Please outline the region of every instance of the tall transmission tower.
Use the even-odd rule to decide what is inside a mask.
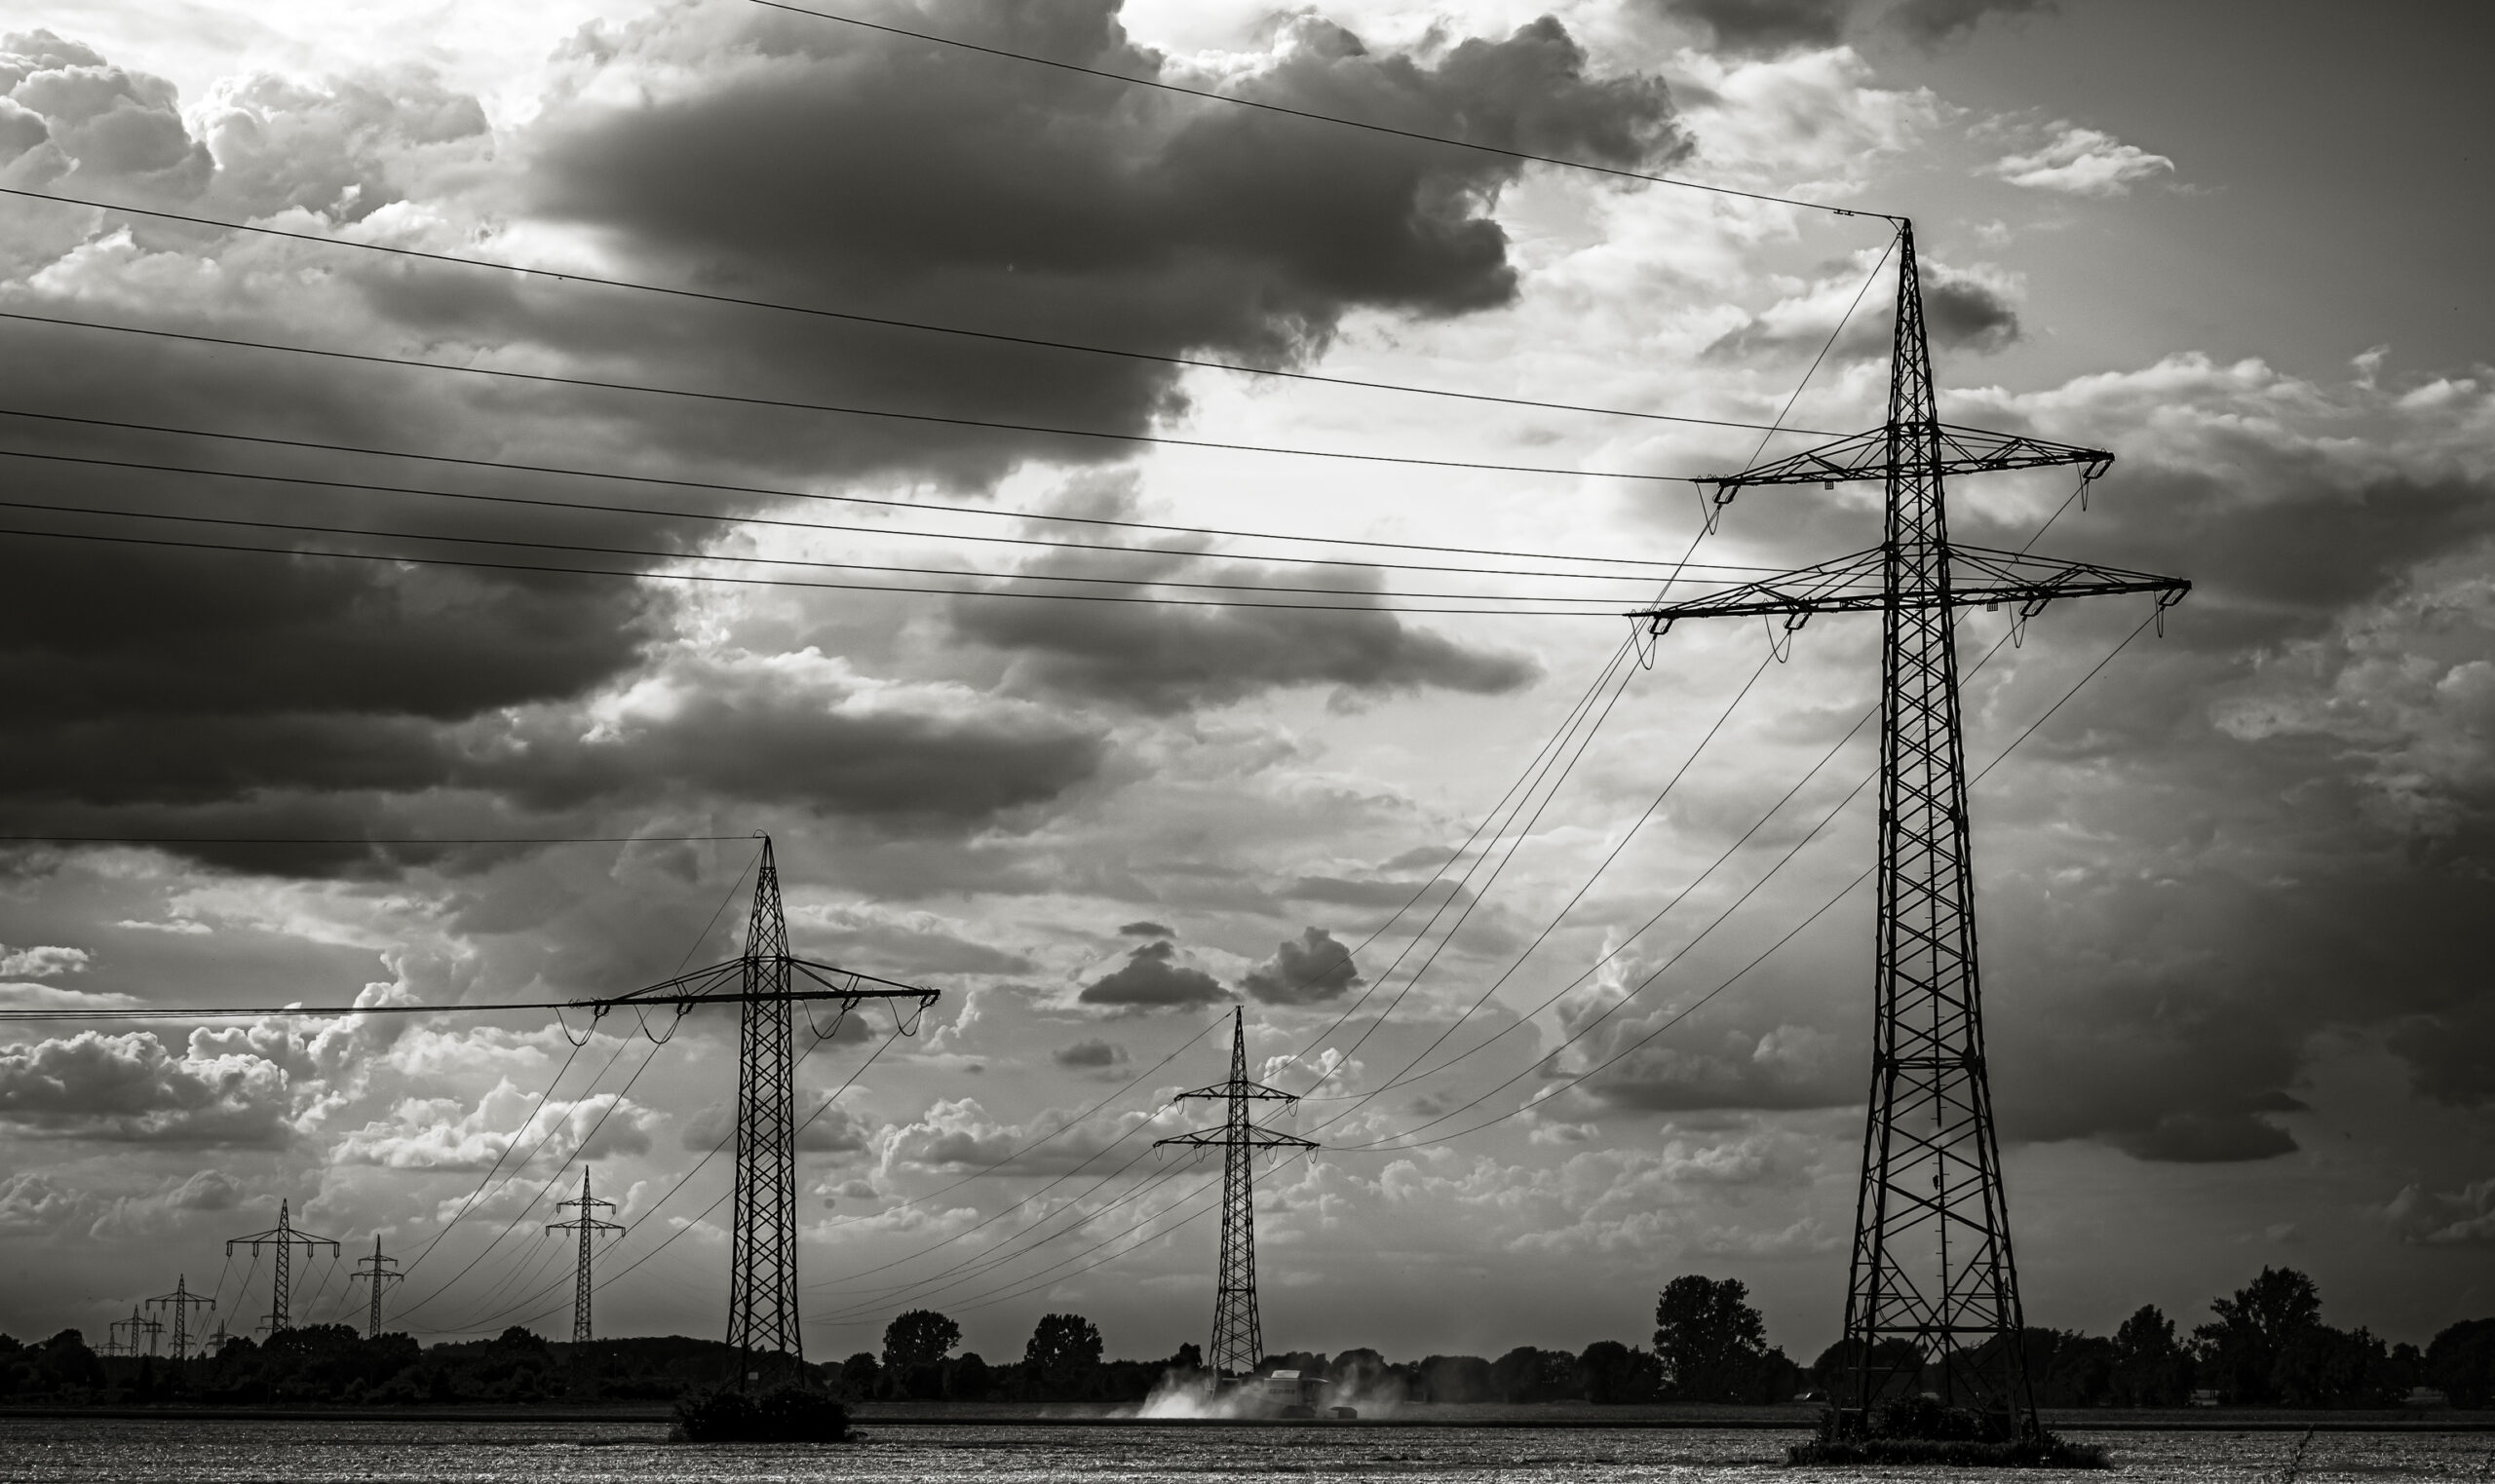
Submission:
[[[176,1289],[173,1293],[144,1300],[145,1307],[151,1309],[162,1307],[170,1311],[173,1344],[171,1358],[177,1363],[189,1359],[189,1311],[194,1306],[215,1307],[212,1297],[190,1294],[186,1287],[186,1275],[177,1275]]]
[[[593,1340],[592,1314],[594,1239],[599,1234],[624,1232],[624,1226],[595,1217],[595,1208],[616,1209],[614,1202],[593,1197],[590,1170],[585,1164],[580,1198],[558,1202],[558,1209],[578,1207],[580,1215],[572,1220],[549,1224],[549,1232],[578,1232],[572,1344],[585,1346]]]
[[[389,1285],[402,1281],[405,1275],[394,1271],[398,1261],[383,1256],[381,1233],[376,1232],[373,1251],[369,1256],[360,1259],[350,1276],[350,1283],[360,1280],[369,1283],[368,1299],[367,1339],[377,1337],[380,1332],[382,1298]]]
[[[1231,1077],[1224,1083],[1178,1094],[1178,1100],[1200,1099],[1223,1102],[1227,1114],[1222,1124],[1156,1141],[1155,1147],[1221,1148],[1225,1154],[1219,1275],[1213,1327],[1207,1359],[1216,1379],[1254,1374],[1263,1353],[1256,1283],[1253,1203],[1253,1157],[1263,1149],[1316,1149],[1314,1141],[1260,1126],[1250,1119],[1250,1105],[1259,1102],[1296,1103],[1298,1096],[1248,1080],[1244,1041],[1244,1009],[1235,1009]]]
[[[152,1354],[163,1326],[161,1321],[143,1316],[136,1307],[128,1319],[111,1321],[108,1325],[104,1354],[136,1358],[143,1353]],[[140,1349],[143,1335],[146,1350]]]
[[[335,1240],[300,1232],[291,1227],[288,1201],[282,1200],[278,1225],[267,1231],[227,1240],[226,1251],[229,1256],[239,1247],[248,1247],[255,1257],[264,1245],[274,1249],[271,1309],[263,1326],[271,1337],[290,1327],[290,1258],[294,1246],[304,1247],[307,1256],[325,1244],[335,1253],[339,1245]]]
[[[2117,593],[2153,593],[2161,615],[2190,590],[2183,580],[1950,543],[1945,527],[1944,478],[1992,471],[2075,465],[2092,481],[2113,463],[2110,452],[1942,424],[1938,419],[1911,222],[1902,222],[1889,406],[1884,426],[1707,483],[1718,511],[1746,486],[1881,479],[1885,487],[1885,531],[1880,547],[1790,573],[1632,615],[1660,636],[1679,619],[1760,614],[1793,631],[1817,612],[1880,612],[1883,622],[1873,1068],[1844,1324],[1854,1368],[1849,1427],[1859,1427],[1898,1375],[1932,1366],[1944,1403],[1978,1410],[2005,1435],[2036,1431],[2033,1394],[2019,1341],[2023,1325],[1984,1058],[1969,820],[1954,629],[1958,609],[2012,605],[2020,624],[2056,599]]]
[[[735,1004],[742,1007],[735,1160],[728,1343],[740,1351],[739,1380],[759,1380],[761,1364],[791,1365],[803,1361],[797,1292],[793,1010],[796,1005],[834,1001],[842,1017],[867,1000],[891,1002],[900,1032],[912,1035],[919,1016],[940,997],[932,991],[801,958],[790,952],[773,842],[764,836],[745,947],[740,957],[620,996],[575,1002],[599,1016],[618,1008],[674,1008],[679,1017],[698,1006]],[[916,1002],[906,1026],[900,1022],[902,1001]],[[820,1042],[837,1033],[838,1018],[830,1031],[810,1027]]]

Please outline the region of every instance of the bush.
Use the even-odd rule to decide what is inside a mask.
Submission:
[[[676,1429],[687,1442],[765,1441],[770,1442],[837,1442],[849,1439],[849,1422],[846,1408],[829,1394],[808,1387],[790,1385],[754,1392],[726,1388],[682,1396],[675,1404]]]

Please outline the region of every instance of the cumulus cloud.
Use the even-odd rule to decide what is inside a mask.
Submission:
[[[1365,982],[1357,971],[1351,951],[1333,938],[1325,930],[1312,926],[1304,929],[1299,938],[1280,941],[1273,956],[1250,969],[1242,980],[1242,987],[1250,997],[1268,1004],[1304,1005],[1323,1003]]]
[[[2405,1187],[2383,1208],[2382,1215],[2404,1241],[2434,1245],[2495,1244],[2495,1179],[2469,1183],[2457,1192],[2428,1192],[2415,1183]]]
[[[2127,195],[2134,185],[2174,171],[2173,160],[2121,141],[2104,132],[2057,122],[2054,138],[2032,152],[2009,154],[1993,164],[1989,171],[2014,185],[2073,195],[2104,197]]]
[[[910,1171],[955,1172],[995,1167],[1010,1175],[1055,1175],[1085,1167],[1121,1137],[1167,1115],[1133,1112],[1070,1124],[1072,1110],[1047,1110],[1018,1124],[990,1117],[976,1099],[937,1099],[918,1120],[886,1125],[875,1137],[879,1169],[889,1174]]]
[[[83,949],[58,946],[37,946],[15,950],[0,944],[0,977],[47,978],[85,971],[90,965],[90,955]]]
[[[1177,961],[1176,948],[1167,940],[1153,940],[1132,949],[1122,965],[1086,986],[1077,997],[1082,1004],[1135,1009],[1171,1008],[1219,1003],[1231,997],[1212,975]]]
[[[243,1050],[213,1050],[196,1035],[188,1050],[175,1055],[150,1032],[106,1035],[87,1030],[69,1038],[0,1047],[0,1121],[29,1133],[101,1141],[277,1147],[290,1139],[288,1073],[273,1060]]]

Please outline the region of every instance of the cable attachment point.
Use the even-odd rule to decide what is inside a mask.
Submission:
[[[1651,671],[1654,667],[1662,629],[1655,627],[1650,621],[1631,615],[1631,642],[1633,658],[1641,669]]]
[[[1761,617],[1767,632],[1771,657],[1779,664],[1786,663],[1792,654],[1795,636],[1805,625],[1809,616],[1806,610],[1786,615],[1781,627],[1766,615]]]
[[[836,1013],[828,1029],[819,1026],[809,1009],[806,1016],[808,1027],[818,1045],[830,1040],[839,1034],[855,1002],[844,1000],[839,1002]]]

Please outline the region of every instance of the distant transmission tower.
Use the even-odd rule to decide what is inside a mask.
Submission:
[[[386,1258],[382,1252],[382,1236],[376,1231],[374,1249],[370,1256],[361,1259],[350,1275],[350,1282],[361,1280],[369,1283],[367,1332],[367,1340],[380,1334],[382,1301],[384,1292],[389,1285],[402,1281],[405,1275],[392,1271],[397,1265],[397,1260]]]
[[[1878,479],[1885,483],[1886,530],[1880,547],[1817,566],[1634,615],[1660,635],[1681,618],[1746,615],[1781,618],[1788,633],[1818,612],[1880,612],[1884,626],[1880,751],[1873,1074],[1844,1328],[1853,1359],[1852,1425],[1856,1427],[1898,1375],[1933,1365],[1943,1401],[1982,1411],[2007,1434],[2035,1431],[2034,1400],[2018,1338],[2023,1327],[1984,1060],[1968,809],[1954,628],[1958,609],[2013,605],[2021,624],[2054,599],[2115,593],[2154,593],[2160,614],[2189,590],[2185,581],[1950,543],[1946,535],[1943,477],[1993,471],[2077,464],[2085,481],[2102,476],[2113,457],[2104,451],[1962,428],[1938,421],[1911,223],[1900,222],[1900,259],[1888,418],[1883,427],[1707,483],[1719,510],[1744,486]]]
[[[549,1232],[578,1232],[578,1247],[572,1341],[576,1345],[588,1345],[593,1339],[592,1313],[594,1239],[598,1234],[623,1232],[625,1227],[595,1217],[595,1208],[616,1209],[614,1202],[592,1197],[591,1172],[585,1164],[580,1198],[558,1202],[558,1209],[578,1207],[580,1215],[572,1220],[550,1224]]]
[[[186,1287],[186,1275],[177,1275],[176,1289],[171,1294],[144,1300],[145,1307],[152,1309],[162,1307],[170,1310],[173,1338],[172,1359],[180,1362],[189,1359],[189,1311],[194,1306],[215,1307],[212,1297],[189,1294]]]
[[[759,1379],[758,1361],[803,1361],[797,1297],[793,1008],[798,1003],[836,1002],[842,1016],[865,1001],[899,1002],[916,1001],[911,1023],[940,997],[936,993],[791,955],[772,841],[763,837],[746,945],[741,956],[622,996],[574,1002],[600,1016],[617,1008],[673,1007],[680,1015],[701,1005],[739,1004],[742,1008],[733,1209],[728,1343],[740,1351],[740,1380]]]
[[[128,1319],[111,1321],[108,1325],[105,1354],[133,1357],[154,1352],[157,1338],[163,1328],[161,1321],[141,1316],[139,1309],[135,1308]],[[142,1336],[145,1343],[145,1351],[141,1350]]]
[[[290,1327],[290,1258],[293,1247],[302,1246],[308,1255],[323,1244],[337,1252],[337,1241],[300,1232],[291,1227],[288,1201],[282,1200],[280,1216],[276,1228],[226,1241],[226,1252],[230,1256],[238,1246],[248,1247],[255,1257],[263,1246],[274,1247],[271,1310],[264,1325],[271,1337]]]
[[[1177,1095],[1179,1100],[1202,1099],[1222,1101],[1228,1114],[1221,1125],[1158,1140],[1155,1147],[1222,1148],[1225,1160],[1219,1281],[1208,1362],[1216,1378],[1254,1374],[1263,1353],[1256,1284],[1253,1203],[1253,1156],[1262,1149],[1315,1149],[1315,1142],[1260,1126],[1248,1117],[1251,1102],[1296,1103],[1297,1096],[1248,1080],[1244,1041],[1244,1010],[1235,1010],[1231,1074],[1228,1082]]]

